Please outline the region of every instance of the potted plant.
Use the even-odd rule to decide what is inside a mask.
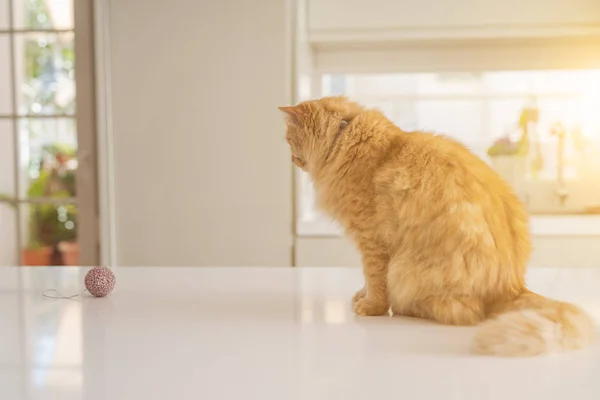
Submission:
[[[22,251],[22,265],[39,266],[49,265],[51,252],[51,248],[49,246],[45,246],[30,235],[27,246]],[[0,195],[0,202],[7,204],[16,209],[19,204],[16,197],[5,195]]]
[[[75,197],[75,176],[76,162],[74,162],[74,150],[65,146],[53,145],[44,147],[42,151],[43,156],[39,169],[38,177],[31,181],[27,194],[28,198],[32,201],[29,207],[29,216],[28,237],[26,246],[22,252],[22,260],[24,265],[78,265],[78,248],[75,241],[77,236],[77,208],[71,205],[41,203],[36,203],[35,199],[66,199]]]
[[[539,120],[539,111],[536,98],[532,97],[529,102],[521,111],[517,124],[520,134],[518,140],[511,140],[509,135],[496,140],[488,150],[488,155],[490,158],[492,166],[513,188],[519,197],[525,201],[527,196],[526,191],[526,176],[528,168],[527,162],[530,155],[530,149],[531,137]],[[537,171],[541,166],[541,157],[536,157],[532,166],[532,171]],[[537,155],[540,155],[539,144],[534,140],[534,149]]]

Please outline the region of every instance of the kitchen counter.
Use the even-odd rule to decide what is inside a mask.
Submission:
[[[573,353],[525,359],[508,359],[477,356],[470,353],[470,341],[476,328],[445,327],[428,321],[399,317],[357,318],[351,313],[350,298],[363,282],[359,268],[117,268],[117,289],[107,298],[82,297],[82,301],[44,299],[41,292],[54,288],[64,295],[81,293],[85,268],[4,268],[0,269],[0,399],[7,400],[59,399],[64,400],[234,399],[289,400],[416,399],[597,399],[600,395],[600,345]],[[544,294],[578,303],[600,321],[600,269],[536,269],[531,269],[528,279],[531,288]]]

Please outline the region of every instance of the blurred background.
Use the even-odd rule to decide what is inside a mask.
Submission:
[[[284,136],[285,126],[277,107],[327,95],[343,95],[381,110],[404,130],[430,130],[456,137],[493,166],[512,185],[529,210],[535,250],[531,266],[574,267],[600,266],[600,1],[594,0],[369,0],[153,1],[145,0],[0,0],[0,265],[14,265],[315,266],[360,265],[360,257],[335,224],[315,209],[311,181],[292,165]]]

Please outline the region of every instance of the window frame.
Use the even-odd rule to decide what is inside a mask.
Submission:
[[[9,88],[12,107],[9,114],[0,115],[1,118],[12,122],[12,137],[14,145],[14,193],[9,200],[0,200],[4,203],[15,203],[14,213],[16,218],[15,235],[17,265],[22,265],[22,252],[24,248],[24,239],[22,234],[23,214],[22,207],[31,204],[57,204],[74,205],[78,207],[78,221],[77,241],[79,252],[79,265],[98,265],[100,245],[99,238],[98,194],[96,150],[96,125],[94,35],[94,0],[73,0],[73,27],[66,29],[59,28],[47,29],[17,27],[15,21],[15,8],[19,0],[7,0],[8,24],[6,28],[0,27],[0,34],[7,37],[9,41]],[[51,34],[74,33],[74,49],[76,60],[75,72],[76,102],[76,112],[67,115],[57,114],[39,115],[21,114],[18,110],[18,97],[15,43],[18,36],[30,33],[44,33]],[[21,195],[21,166],[19,138],[21,134],[18,122],[23,119],[32,119],[53,120],[65,118],[73,120],[76,124],[78,168],[76,176],[77,194],[76,198],[57,199],[48,197],[32,199]]]

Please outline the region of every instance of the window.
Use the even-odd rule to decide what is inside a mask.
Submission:
[[[84,218],[88,237],[97,237],[93,214],[96,207],[88,193],[94,186],[95,162],[87,163],[83,170],[79,166],[80,154],[92,152],[93,122],[88,113],[93,106],[93,91],[81,90],[76,97],[75,36],[82,40],[77,49],[87,49],[91,31],[90,1],[78,1],[79,13],[74,12],[74,0],[0,0],[0,243],[0,265],[76,265],[81,263],[80,249],[87,254],[86,260],[94,260],[98,244],[81,249],[78,244],[82,236],[80,221]],[[87,89],[93,72],[90,68],[91,49],[77,53],[77,85]],[[86,184],[76,178],[81,172],[90,177]]]
[[[448,73],[326,73],[315,76],[317,93],[314,97],[333,95],[345,95],[365,105],[377,108],[404,130],[420,130],[433,131],[453,137],[466,145],[476,154],[486,161],[511,184],[532,215],[542,220],[547,216],[600,215],[600,115],[596,111],[600,106],[600,70],[527,70],[523,71],[495,71]],[[339,233],[339,229],[315,209],[313,192],[308,177],[300,175],[298,229],[299,235],[326,235]]]

